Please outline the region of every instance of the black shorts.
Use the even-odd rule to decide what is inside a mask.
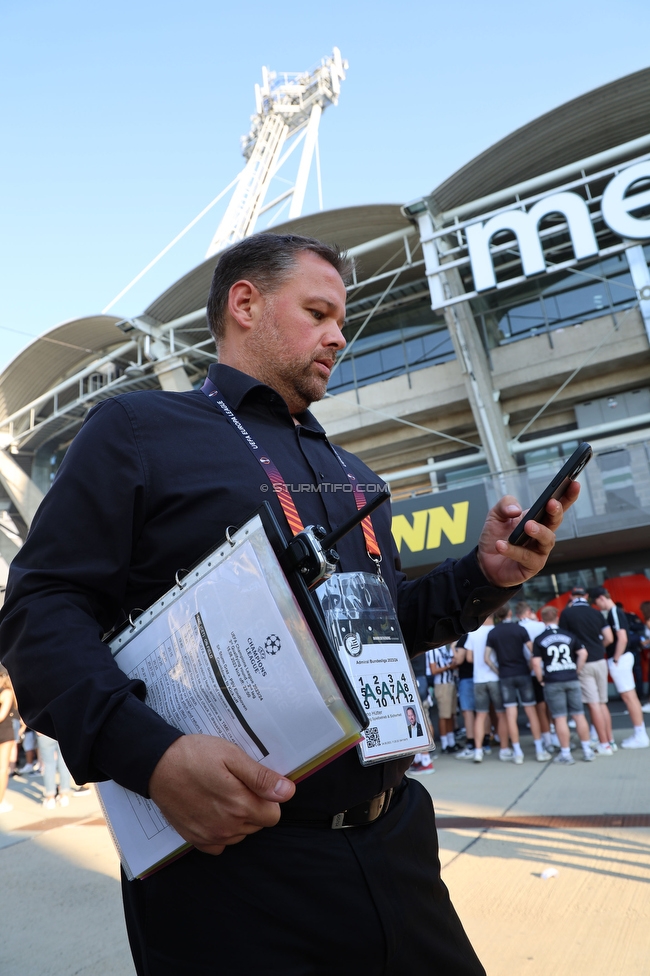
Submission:
[[[541,704],[545,702],[544,688],[543,687],[535,676],[531,675],[536,704]]]

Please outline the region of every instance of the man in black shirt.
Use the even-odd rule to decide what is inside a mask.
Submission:
[[[596,587],[590,594],[592,601],[605,617],[615,639],[606,648],[609,672],[619,694],[626,705],[634,730],[633,735],[621,742],[622,748],[649,748],[650,740],[646,730],[640,703],[636,690],[634,676],[634,654],[627,649],[629,624],[624,611],[618,608],[607,589],[603,587]]]
[[[584,713],[578,676],[587,658],[587,652],[578,639],[567,631],[562,631],[558,625],[558,613],[556,607],[548,606],[541,610],[542,621],[546,624],[546,629],[534,639],[532,663],[537,677],[544,690],[545,699],[554,721],[561,748],[560,754],[553,761],[561,765],[574,765],[570,749],[570,736],[567,715],[572,713],[581,742],[585,761],[593,761],[594,754],[590,744],[589,728]]]
[[[498,674],[512,748],[512,755],[508,757],[507,743],[501,743],[500,759],[505,760],[509,758],[516,764],[523,764],[524,758],[520,743],[518,725],[518,705],[520,701],[529,721],[535,747],[537,762],[547,762],[552,756],[545,750],[541,737],[541,730],[537,712],[530,667],[524,649],[530,653],[531,643],[528,633],[520,624],[511,622],[512,612],[504,606],[493,614],[495,626],[488,635],[485,656],[486,663]],[[496,655],[496,665],[492,656]]]
[[[605,656],[605,646],[613,642],[613,635],[610,627],[604,623],[602,616],[588,604],[586,589],[575,585],[571,591],[571,602],[562,612],[559,619],[559,627],[574,634],[582,643],[588,653],[587,660],[579,675],[583,703],[588,705],[592,721],[598,735],[597,753],[601,755],[613,756],[611,717],[608,706],[607,676],[608,672]]]
[[[322,396],[343,340],[348,264],[336,249],[306,238],[260,234],[240,242],[221,255],[213,279],[207,315],[218,346],[219,364],[210,368],[206,391],[133,393],[98,404],[73,442],[12,566],[0,633],[2,653],[15,684],[22,715],[34,727],[57,739],[77,782],[109,779],[152,799],[193,850],[144,881],[123,882],[126,917],[136,968],[140,976],[205,976],[239,970],[251,976],[310,972],[313,976],[361,972],[398,976],[407,968],[435,967],[439,976],[476,976],[483,973],[440,880],[434,817],[429,795],[415,780],[403,780],[409,759],[362,767],[353,749],[297,786],[254,761],[234,744],[218,737],[182,734],[145,705],[145,685],[120,672],[100,636],[138,607],[147,607],[169,589],[180,567],[189,566],[267,499],[289,540],[289,521],[269,480],[240,429],[206,392],[216,388],[237,422],[276,465],[302,522],[336,528],[356,510],[350,477],[376,491],[378,478],[356,457],[332,446],[307,407]],[[411,655],[475,629],[522,582],[541,570],[554,543],[554,531],[580,490],[574,482],[563,499],[547,504],[547,525],[529,522],[530,547],[512,547],[506,541],[522,510],[510,495],[490,511],[476,551],[411,582],[400,571],[387,504],[371,517],[382,558],[382,569]],[[339,541],[340,571],[377,572],[360,527]]]

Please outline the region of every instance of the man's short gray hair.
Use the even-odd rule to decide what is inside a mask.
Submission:
[[[353,260],[336,245],[330,245],[313,238],[297,235],[280,235],[269,232],[263,232],[244,239],[224,251],[219,259],[214,272],[207,307],[208,326],[218,346],[224,336],[226,313],[230,289],[237,281],[248,280],[263,294],[272,293],[289,279],[299,253],[312,252],[332,265],[339,274],[346,285],[352,280]]]

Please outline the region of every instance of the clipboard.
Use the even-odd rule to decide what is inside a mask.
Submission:
[[[298,782],[358,743],[367,719],[344,674],[311,594],[299,577],[289,580],[278,562],[287,545],[267,503],[237,530],[228,530],[225,542],[198,561],[189,571],[178,571],[174,587],[110,638],[108,643],[116,662],[130,677],[143,680],[147,688],[146,703],[182,732],[216,735],[238,744],[249,756]],[[154,803],[112,782],[97,784],[108,825],[129,878],[145,877],[184,852],[189,846],[167,821]]]
[[[283,570],[301,610],[318,644],[347,705],[359,723],[362,730],[368,727],[368,717],[360,702],[347,673],[342,664],[329,629],[326,625],[320,602],[309,588],[301,572],[288,570],[284,564]],[[239,525],[228,531],[230,538],[255,517],[259,517],[278,561],[282,560],[289,547],[268,501],[264,503]],[[179,569],[176,575],[177,588],[183,589],[186,583],[209,558],[211,554],[223,550],[229,539],[225,538],[221,545],[207,551],[187,569]],[[112,648],[114,641],[136,623],[146,621],[147,614],[151,617],[152,613],[150,609],[141,612],[136,618],[131,614],[128,622],[110,636],[107,641]],[[173,597],[177,591],[173,588],[166,596]]]

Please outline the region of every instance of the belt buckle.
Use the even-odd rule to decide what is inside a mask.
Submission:
[[[353,811],[344,811],[333,816],[331,825],[331,829],[346,829],[357,826],[366,825],[374,822],[388,809],[394,792],[392,788],[375,797],[369,802],[367,818],[361,821],[353,822],[346,822],[346,815]]]

